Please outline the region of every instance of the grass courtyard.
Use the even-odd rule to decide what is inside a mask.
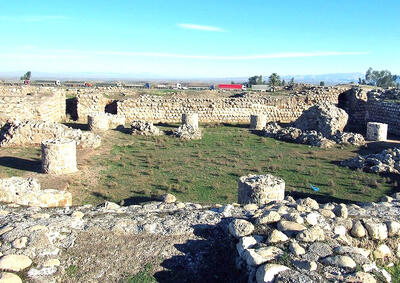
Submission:
[[[39,178],[43,188],[52,188],[65,189],[73,193],[74,204],[97,204],[107,200],[127,204],[132,204],[152,199],[156,196],[168,192],[174,194],[181,201],[204,203],[231,203],[237,201],[237,182],[240,176],[251,174],[261,174],[270,173],[285,179],[287,193],[301,197],[312,195],[320,201],[377,201],[380,197],[393,191],[398,187],[399,177],[375,175],[338,166],[339,161],[352,157],[361,149],[352,146],[323,149],[278,141],[256,135],[248,131],[247,126],[235,125],[209,125],[203,127],[203,139],[195,141],[183,142],[172,136],[149,137],[133,136],[116,130],[107,132],[102,138],[102,146],[95,150],[78,151],[78,165],[81,171],[73,175],[59,176],[50,176],[39,173],[40,163],[40,148],[10,149],[1,149],[0,176],[31,176]],[[163,125],[162,129],[171,131],[176,125]],[[320,188],[320,192],[314,192],[310,187],[310,183]],[[3,161],[7,158],[16,163],[12,166]]]

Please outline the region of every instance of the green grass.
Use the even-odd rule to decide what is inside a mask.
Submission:
[[[76,175],[55,177],[39,174],[41,184],[43,188],[66,189],[72,193],[75,205],[86,203],[98,204],[106,200],[117,202],[124,200],[126,205],[152,199],[156,195],[173,193],[179,200],[206,204],[219,203],[231,203],[237,201],[237,183],[240,176],[251,174],[263,174],[270,173],[284,179],[286,183],[286,191],[296,197],[303,197],[311,195],[318,200],[337,201],[376,201],[382,196],[391,192],[399,183],[400,176],[384,176],[352,170],[338,166],[337,162],[354,156],[359,149],[351,146],[342,148],[322,149],[297,144],[287,143],[256,135],[248,131],[247,127],[237,126],[221,126],[211,125],[203,128],[203,136],[201,140],[183,142],[172,136],[149,137],[133,136],[116,131],[109,131],[102,139],[102,146],[94,151],[95,154],[82,161],[82,153],[78,152],[80,172]],[[4,149],[3,155],[22,158],[14,160],[15,166],[0,163],[0,177],[30,175],[30,169],[20,169],[25,166],[24,159],[33,160],[40,165],[40,149],[26,148],[28,149]],[[311,191],[310,183],[320,188],[319,192]],[[163,127],[170,131],[178,125]]]
[[[392,283],[400,283],[400,262],[397,262],[393,267],[389,267],[385,269],[391,274],[392,278]]]
[[[158,281],[151,275],[152,266],[149,264],[148,264],[143,268],[144,269],[135,275],[123,281],[125,283],[153,283]]]
[[[168,192],[176,195],[179,200],[206,203],[228,203],[237,201],[237,182],[239,177],[248,174],[261,174],[270,173],[285,179],[287,191],[299,194],[314,194],[321,198],[360,201],[375,201],[391,189],[390,179],[373,174],[352,170],[338,166],[333,162],[354,156],[355,147],[327,149],[311,148],[307,146],[282,142],[252,134],[247,129],[239,127],[209,127],[203,130],[203,139],[195,141],[182,142],[172,136],[152,137],[129,136],[129,144],[113,146],[109,155],[98,156],[94,162],[98,164],[107,164],[100,173],[100,180],[98,188],[102,193],[102,197],[116,201],[131,197],[147,197]],[[321,192],[314,193],[309,186],[310,182],[319,187]]]
[[[71,278],[76,276],[78,271],[78,267],[75,265],[69,265],[65,271],[66,271],[67,276]]]

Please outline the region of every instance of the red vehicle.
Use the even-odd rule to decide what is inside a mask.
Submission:
[[[28,85],[32,82],[29,80],[24,80],[24,84],[27,85]]]
[[[244,85],[240,84],[219,84],[218,87],[219,89],[232,90],[244,90],[247,88]]]
[[[93,84],[89,82],[85,82],[85,87],[92,87],[93,85]]]

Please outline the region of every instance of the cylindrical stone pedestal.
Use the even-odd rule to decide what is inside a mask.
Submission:
[[[72,173],[78,171],[77,167],[76,154],[76,142],[73,140],[59,138],[61,139],[53,139],[44,141],[41,143],[42,157],[42,172],[48,174],[65,174]]]
[[[189,125],[193,127],[194,129],[198,129],[198,114],[196,113],[189,113],[191,114],[185,113],[187,114],[182,114],[182,125]]]
[[[251,115],[250,118],[250,129],[253,130],[261,130],[265,127],[266,123],[266,115]]]
[[[110,127],[109,117],[104,113],[95,113],[88,115],[88,122],[89,130],[94,131],[105,131],[109,129]]]
[[[283,179],[274,176],[269,174],[264,175],[253,175],[243,176],[239,179],[238,184],[238,204],[246,204],[253,203],[259,205],[265,204],[271,201],[278,200],[283,200],[285,193],[285,183]]]
[[[373,122],[368,122],[367,125],[367,140],[374,141],[386,141],[387,139],[388,124]]]

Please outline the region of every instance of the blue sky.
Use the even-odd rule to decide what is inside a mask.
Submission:
[[[400,1],[357,0],[313,1],[268,1],[264,0],[236,1],[210,0],[194,1],[77,1],[73,0],[67,1],[12,1],[0,0],[0,72],[27,70],[46,72],[91,72],[157,75],[161,76],[200,77],[222,77],[245,76],[275,72],[283,75],[364,72],[370,66],[376,69],[388,69],[395,73],[400,73]]]

